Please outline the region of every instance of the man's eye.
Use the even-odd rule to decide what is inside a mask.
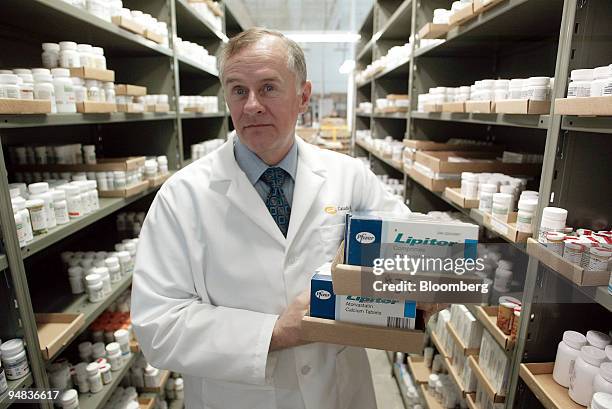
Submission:
[[[235,94],[238,95],[244,95],[246,93],[245,89],[241,88],[236,88],[234,91]]]
[[[274,87],[271,85],[265,85],[264,87],[264,91],[269,92],[274,90]]]

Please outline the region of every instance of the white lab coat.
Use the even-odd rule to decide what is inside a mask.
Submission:
[[[289,229],[286,240],[270,215],[263,201],[235,161],[231,139],[217,150],[175,174],[162,187],[153,202],[143,225],[137,254],[132,294],[132,324],[147,360],[154,366],[182,373],[185,381],[185,401],[187,408],[210,409],[371,409],[376,408],[369,365],[364,349],[325,344],[312,344],[268,353],[273,326],[278,317],[298,294],[308,287],[315,268],[332,258],[341,240],[346,210],[383,210],[407,213],[408,208],[385,191],[373,173],[358,160],[310,145],[296,137],[298,145],[298,163]]]

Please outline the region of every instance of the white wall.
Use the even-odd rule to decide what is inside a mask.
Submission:
[[[352,59],[352,51],[354,44],[317,43],[301,44],[304,50],[307,63],[308,75],[309,79],[313,84],[313,94],[342,93],[346,93],[348,85],[348,75],[339,73],[338,69],[346,59]]]

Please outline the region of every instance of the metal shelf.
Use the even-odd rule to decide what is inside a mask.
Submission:
[[[356,115],[360,117],[371,118],[372,114],[371,113],[357,112],[356,111]]]
[[[227,36],[221,31],[215,28],[211,23],[201,16],[190,6],[186,0],[175,0],[176,8],[177,31],[180,37],[187,39],[210,37],[226,42],[228,41]]]
[[[374,40],[370,39],[364,46],[362,50],[357,54],[356,60],[359,61],[365,58],[366,57],[368,52],[371,53],[373,48]],[[367,59],[370,60],[371,58]]]
[[[396,10],[391,16],[383,28],[374,36],[378,36],[378,40],[401,40],[408,41],[410,30],[411,32],[412,14],[412,0],[405,0],[400,4]]]
[[[187,112],[183,112],[178,115],[182,119],[188,119],[209,118],[222,118],[226,117],[224,112],[210,113],[203,113]]]
[[[406,112],[399,112],[395,113],[374,113],[371,117],[378,119],[401,119],[406,120],[409,118],[407,117],[408,113]]]
[[[386,68],[381,72],[376,74],[371,78],[374,80],[379,79],[386,76],[393,77],[400,77],[407,76],[409,72],[409,65],[411,58],[409,57],[392,66]]]
[[[5,269],[8,268],[8,261],[5,254],[0,254],[0,271]]]
[[[169,409],[182,409],[185,407],[183,399],[174,399],[176,400],[172,400],[168,406]]]
[[[183,56],[177,55],[177,59],[179,63],[179,70],[185,73],[195,75],[208,77],[218,79],[218,72],[215,70],[213,71],[207,68],[195,61]]]
[[[405,409],[409,409],[411,407],[407,399],[407,389],[404,384],[401,378],[402,378],[399,364],[391,363],[393,370],[393,378],[395,378],[396,383]]]
[[[393,168],[399,172],[404,173],[402,167],[398,164],[394,162],[390,159],[383,157],[383,156],[366,145],[360,142],[356,142],[356,145],[360,146],[362,148],[367,151],[373,156],[384,163]]]
[[[4,409],[10,406],[10,403],[8,395],[8,391],[14,391],[22,389],[31,387],[33,384],[33,377],[30,372],[28,375],[20,379],[12,381],[9,380],[7,381],[8,387],[7,391],[4,394],[0,395],[0,409]]]
[[[489,55],[506,46],[510,46],[526,42],[534,42],[558,37],[564,0],[506,0],[463,24],[449,31],[445,42],[432,47],[421,49],[415,53],[416,56],[439,57],[461,57],[479,55]]]
[[[604,307],[609,311],[612,312],[612,294],[608,293],[608,288],[605,286],[601,286],[596,288],[595,293],[594,300],[598,303]]]
[[[75,332],[62,348],[56,352],[54,356],[49,359],[52,361],[71,344],[71,342],[75,339],[95,321],[132,283],[132,273],[127,276],[122,278],[119,282],[111,284],[112,288],[112,292],[102,302],[94,303],[90,303],[86,293],[78,296],[70,295],[73,300],[60,311],[53,310],[53,303],[58,301],[56,296],[53,301],[46,303],[45,309],[50,313],[79,314],[84,314],[84,324],[79,330]]]
[[[86,39],[88,43],[103,47],[106,55],[119,56],[143,56],[160,55],[173,56],[172,50],[123,29],[90,13],[86,10],[70,5],[64,1],[52,0],[32,0],[28,1],[16,0],[4,0],[0,17],[0,22],[7,26],[15,27],[17,32],[22,31],[35,34],[47,41],[62,41],[66,39],[71,39],[75,41]],[[34,22],[44,22],[44,24],[31,24]]]
[[[448,112],[436,113],[428,113],[412,111],[411,117],[417,119],[454,122],[459,122],[492,125],[518,127],[547,130],[550,120],[550,115],[494,114],[462,113],[452,113]]]
[[[51,229],[48,233],[35,237],[34,240],[22,248],[22,256],[24,259],[56,243],[65,238],[122,208],[151,193],[156,191],[160,188],[155,186],[133,196],[125,198],[100,198],[100,209],[94,212],[61,226]]]
[[[176,120],[176,112],[172,111],[165,113],[154,113],[150,112],[142,113],[125,113],[121,112],[102,114],[52,114],[30,115],[0,115],[0,128],[22,128],[52,126],[81,125],[126,122],[169,120]]]
[[[94,394],[90,393],[84,394],[79,394],[79,405],[80,409],[98,409],[103,407],[111,396],[114,391],[119,385],[121,381],[133,364],[137,357],[138,353],[132,353],[132,355],[127,363],[118,371],[112,373],[113,378],[111,382],[103,387],[102,391]]]
[[[598,133],[605,133],[609,134],[612,133],[612,117],[607,116],[603,117],[601,116],[597,117],[563,116],[562,118],[561,129],[563,130],[587,132]]]

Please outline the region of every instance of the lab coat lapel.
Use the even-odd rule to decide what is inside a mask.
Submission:
[[[284,247],[287,244],[285,239],[268,210],[264,202],[237,163],[233,151],[233,138],[230,138],[218,151],[214,153],[216,156],[213,161],[212,174],[210,180],[210,188],[226,196],[228,200],[265,232],[272,237]]]
[[[320,190],[326,180],[325,169],[316,156],[315,147],[306,143],[300,138],[296,136],[296,143],[298,143],[298,162],[289,228],[287,238],[288,243],[286,248],[287,252],[298,234],[303,223],[307,216],[310,209],[318,196]]]

